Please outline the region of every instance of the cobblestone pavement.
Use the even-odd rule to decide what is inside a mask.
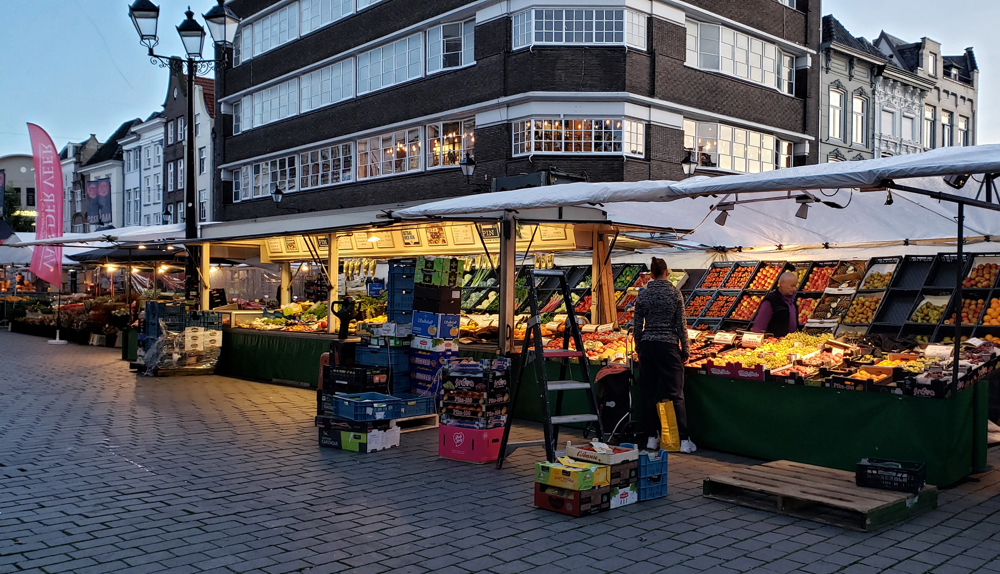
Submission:
[[[539,453],[527,448],[514,454],[503,470],[436,459],[436,432],[405,433],[400,449],[367,455],[318,448],[313,419],[316,395],[309,391],[219,377],[139,378],[129,373],[117,350],[70,345],[54,348],[39,338],[0,332],[0,572],[146,573],[229,572],[460,573],[661,572],[1000,572],[1000,469],[943,492],[939,510],[872,536],[706,500],[701,495],[701,478],[726,467],[756,462],[715,453],[671,458],[669,497],[578,520],[532,508],[532,466]],[[1000,453],[991,452],[992,467],[1000,468]]]

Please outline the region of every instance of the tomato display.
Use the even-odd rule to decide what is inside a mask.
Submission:
[[[742,320],[749,320],[753,317],[760,305],[763,299],[763,296],[753,295],[743,295],[740,301],[733,311],[730,316],[731,319]]]
[[[744,266],[736,265],[731,274],[725,283],[723,289],[743,289],[753,273],[754,267],[752,266]]]
[[[783,268],[783,264],[774,264],[761,267],[750,286],[749,289],[754,290],[769,290],[775,283]]]
[[[701,288],[706,289],[718,289],[722,284],[729,270],[727,267],[718,267],[709,270],[702,283]]]

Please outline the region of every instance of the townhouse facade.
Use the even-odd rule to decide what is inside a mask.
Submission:
[[[79,178],[78,169],[86,163],[102,145],[97,139],[94,133],[87,140],[78,143],[70,142],[60,151],[60,158],[64,189],[64,224],[63,228],[65,232],[84,232],[84,222],[81,214],[77,220],[75,216],[81,213],[83,201],[83,186]]]
[[[180,66],[172,66],[168,88],[168,93],[163,106],[163,157],[164,167],[162,177],[164,188],[162,218],[168,223],[177,223],[185,221],[186,168],[195,170],[197,215],[200,222],[210,221],[212,213],[210,198],[213,192],[213,163],[214,153],[213,138],[215,107],[215,83],[213,79],[201,77],[194,78],[194,89],[195,165],[187,166],[188,134],[186,125],[188,100],[186,76],[180,71]]]
[[[141,120],[137,118],[124,122],[84,164],[77,169],[77,176],[83,191],[81,204],[78,210],[76,205],[71,219],[75,225],[83,225],[83,231],[92,231],[109,226],[122,227],[124,219],[124,154],[122,144],[118,141],[125,138],[134,125],[140,124]],[[99,180],[108,180],[111,208],[110,218],[102,214],[96,214],[91,211],[87,195],[87,183]]]
[[[681,161],[691,155],[698,161],[700,173],[755,173],[818,161],[820,8],[818,0],[656,0],[640,3],[627,0],[444,0],[427,4],[396,0],[234,0],[228,5],[243,18],[229,68],[217,74],[215,87],[220,105],[216,135],[215,219],[223,222],[278,214],[270,195],[278,188],[285,194],[284,205],[316,211],[451,197],[472,192],[458,166],[467,154],[477,164],[476,180],[553,168],[584,175],[594,182],[682,178]]]

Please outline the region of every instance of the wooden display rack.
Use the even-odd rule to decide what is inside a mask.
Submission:
[[[891,491],[856,487],[854,473],[782,460],[756,466],[734,469],[728,473],[709,476],[703,482],[703,493],[706,497],[853,530],[869,532],[899,521],[907,520],[937,507],[938,489],[928,484],[916,495]]]

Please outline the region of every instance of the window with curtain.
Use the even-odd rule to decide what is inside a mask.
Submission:
[[[829,89],[829,96],[828,131],[829,138],[841,140],[842,137],[844,93],[836,89]]]

